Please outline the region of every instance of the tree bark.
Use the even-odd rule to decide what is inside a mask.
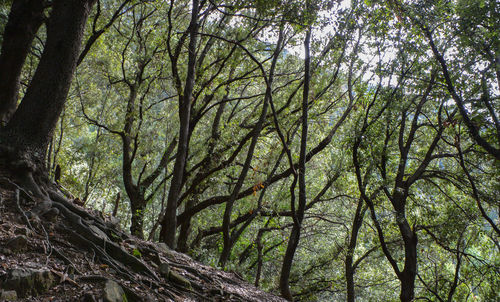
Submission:
[[[299,195],[298,208],[296,213],[294,213],[294,223],[283,262],[280,277],[280,291],[282,296],[289,301],[293,301],[293,297],[289,285],[289,278],[295,252],[299,242],[301,229],[306,206],[306,186],[305,179],[307,150],[308,114],[308,100],[310,80],[310,52],[311,28],[309,27],[304,41],[305,53],[305,57],[304,61],[305,65],[304,78],[304,83],[302,103],[302,124],[298,174],[299,188]]]
[[[60,114],[64,106],[71,82],[74,73],[87,18],[95,0],[54,0],[52,6],[52,13],[47,26],[47,39],[43,53],[36,71],[21,103],[2,133],[3,141],[19,151],[29,153],[32,160],[42,163],[45,157],[47,147]]]
[[[413,301],[414,297],[415,284],[415,280],[417,272],[417,235],[410,227],[405,217],[401,217],[398,213],[397,216],[397,223],[404,241],[404,249],[405,255],[404,268],[399,277],[401,283],[400,300],[403,302],[408,302]]]
[[[11,7],[7,24],[4,30],[2,48],[0,55],[0,125],[4,125],[8,123],[17,106],[19,84],[21,72],[35,35],[42,23],[43,19],[43,1],[39,0],[14,0]]]
[[[191,221],[190,219],[181,224],[180,229],[177,246],[177,250],[183,253],[187,253],[188,249],[188,239],[191,232]],[[191,197],[186,204],[186,208],[190,208],[194,206],[197,202],[198,201],[196,197],[196,196]]]
[[[207,183],[200,185],[200,182],[196,181],[199,176],[207,174],[210,170],[210,166],[216,161],[214,156],[213,156],[216,144],[217,144],[220,137],[219,125],[227,103],[223,102],[219,106],[215,115],[212,125],[211,135],[207,142],[208,146],[207,153],[199,172],[194,178],[195,182],[193,185],[195,189],[191,194],[192,194],[185,206],[185,209],[189,209],[195,206],[199,201],[199,195],[208,187]],[[191,219],[187,219],[182,223],[180,223],[181,228],[180,229],[177,247],[179,252],[184,252],[185,254],[188,250],[188,239],[191,232]],[[229,88],[227,88],[226,93],[223,99],[226,99],[229,93]]]
[[[362,225],[364,214],[367,207],[363,208],[364,201],[361,197],[358,202],[358,203],[353,221],[351,233],[345,262],[346,276],[347,302],[355,302],[355,289],[354,276],[356,268],[353,264],[354,253],[356,248],[357,243],[357,239],[359,231]]]
[[[175,249],[176,245],[177,209],[178,200],[181,192],[186,161],[188,149],[189,128],[191,109],[191,102],[195,80],[196,52],[198,22],[199,0],[193,0],[189,30],[190,39],[188,49],[188,67],[185,86],[183,94],[179,101],[179,113],[180,123],[179,140],[176,158],[174,166],[173,175],[167,201],[167,205],[165,215],[162,222],[162,227],[160,233],[160,240],[166,243],[170,248]]]
[[[144,218],[144,214],[146,206],[146,202],[142,199],[139,197],[134,200],[130,202],[132,215],[131,216],[131,223],[130,230],[131,234],[138,237],[139,238],[144,239],[143,226]]]

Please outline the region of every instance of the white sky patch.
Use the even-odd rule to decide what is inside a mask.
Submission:
[[[351,7],[351,0],[342,0],[335,8],[328,10],[322,10],[318,12],[318,18],[324,20],[321,23],[322,27],[314,26],[312,33],[312,38],[315,40],[326,40],[335,34],[335,29],[334,25],[337,19],[337,10],[345,10]],[[290,44],[286,45],[285,49],[288,53],[292,55],[297,56],[302,59],[306,58],[302,39],[298,39],[296,44]],[[278,40],[278,31],[269,29],[265,29],[259,37],[261,41],[272,44],[276,44]]]

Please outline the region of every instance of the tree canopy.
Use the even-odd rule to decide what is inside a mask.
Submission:
[[[500,117],[500,4],[495,0],[392,1],[340,1],[108,0],[15,0],[0,5],[1,52],[0,60],[0,155],[12,162],[12,167],[26,172],[25,183],[36,191],[37,174],[56,178],[60,188],[89,206],[118,219],[121,226],[137,237],[162,242],[205,263],[236,272],[259,287],[295,301],[415,301],[494,301],[500,299]]]

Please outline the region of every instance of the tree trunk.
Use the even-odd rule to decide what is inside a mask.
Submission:
[[[405,258],[404,267],[399,278],[401,283],[400,301],[405,302],[413,301],[414,297],[415,284],[415,280],[417,271],[417,235],[410,227],[405,217],[397,217],[397,223],[404,241]]]
[[[186,253],[188,250],[188,246],[187,242],[191,231],[191,219],[187,220],[181,224],[181,228],[179,234],[178,242],[177,247],[179,252]],[[190,198],[186,204],[186,208],[188,209],[193,207],[197,202],[197,200],[193,197],[194,198]]]
[[[256,272],[254,286],[259,287],[260,285],[260,281],[262,273],[263,259],[263,246],[262,241],[263,231],[259,230],[256,240],[257,252],[257,268]]]
[[[308,115],[308,100],[310,80],[310,52],[311,28],[309,27],[304,41],[305,53],[305,57],[304,61],[305,65],[304,76],[304,83],[302,103],[302,113],[301,138],[298,175],[299,187],[299,205],[297,210],[294,214],[294,223],[284,258],[280,275],[280,291],[283,297],[290,301],[294,301],[289,286],[289,278],[295,252],[300,239],[300,233],[306,205],[306,187],[305,178],[307,149]]]
[[[349,302],[355,302],[355,291],[354,276],[356,267],[353,266],[353,258],[357,243],[357,239],[359,231],[362,225],[364,214],[367,207],[363,208],[364,201],[360,197],[357,207],[353,221],[353,225],[345,262],[346,278],[347,300]]]
[[[44,159],[47,147],[60,114],[64,106],[74,72],[85,27],[86,21],[94,0],[53,0],[52,11],[47,27],[47,41],[40,62],[23,99],[21,103],[4,130],[2,136],[9,145],[20,151],[30,153],[31,159],[41,164]]]
[[[15,111],[17,106],[19,83],[21,72],[35,35],[42,23],[43,17],[43,1],[37,0],[14,0],[11,7],[7,24],[4,30],[2,48],[0,55],[0,126],[7,124],[10,118]]]
[[[294,224],[291,232],[287,247],[283,261],[280,276],[280,291],[282,296],[289,301],[293,301],[293,297],[289,285],[289,278],[293,261],[294,255],[299,242],[300,234],[300,230],[301,226]]]
[[[131,234],[141,239],[144,239],[143,228],[144,217],[144,213],[146,206],[146,202],[142,199],[138,198],[137,200],[130,200],[131,210],[132,213],[131,218],[131,223],[130,230]]]
[[[350,253],[346,256],[345,265],[346,282],[347,296],[347,301],[350,302],[354,302],[355,300],[354,276],[354,269],[352,265],[353,261],[353,257]]]
[[[177,207],[180,194],[182,187],[185,165],[187,157],[189,132],[189,128],[191,109],[191,102],[195,79],[196,51],[196,42],[197,44],[196,34],[199,26],[198,22],[199,0],[193,0],[190,25],[189,24],[190,38],[188,49],[188,67],[185,86],[183,94],[179,102],[179,113],[180,123],[179,140],[176,158],[174,166],[173,175],[167,201],[167,205],[160,233],[160,240],[166,243],[170,248],[175,249],[176,245],[175,236],[176,238],[177,216]]]

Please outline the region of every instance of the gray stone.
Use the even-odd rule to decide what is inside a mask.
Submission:
[[[111,216],[105,223],[107,227],[112,228],[119,228],[120,224],[120,220],[117,217]]]
[[[90,293],[85,293],[83,297],[83,302],[96,302],[96,298]]]
[[[116,282],[111,280],[107,280],[105,285],[103,298],[105,302],[127,302],[127,299],[124,291],[120,285]]]
[[[161,263],[159,267],[159,271],[161,276],[168,279],[169,277],[170,268],[168,264],[166,263]]]
[[[108,238],[107,234],[100,229],[96,226],[94,225],[90,225],[89,228],[99,237],[103,239],[108,239]]]
[[[0,252],[7,256],[8,256],[12,255],[12,251],[11,250],[7,248],[2,248],[4,249],[0,249]]]
[[[16,291],[12,290],[8,290],[10,291],[1,291],[0,296],[0,301],[16,301],[18,297]]]
[[[157,246],[159,250],[160,251],[165,253],[169,253],[170,251],[170,250],[167,245],[166,243],[162,242],[160,243],[158,243]]]
[[[45,293],[47,291],[53,286],[55,281],[52,273],[48,269],[42,270],[32,269],[26,268],[21,269],[12,269],[7,272],[7,275],[0,287],[9,290],[16,290],[18,297],[25,297],[33,295],[34,296]]]
[[[26,250],[27,245],[28,241],[27,237],[23,235],[19,235],[10,240],[6,243],[6,247],[14,252],[18,252]]]
[[[30,232],[27,228],[23,227],[19,228],[16,228],[14,232],[17,235],[21,235],[28,236]]]
[[[158,251],[163,253],[170,259],[176,258],[174,253],[165,243],[161,242],[162,243],[157,243],[157,245]]]
[[[182,286],[186,288],[192,288],[191,285],[190,281],[176,272],[174,271],[170,271],[169,274],[169,280]]]

